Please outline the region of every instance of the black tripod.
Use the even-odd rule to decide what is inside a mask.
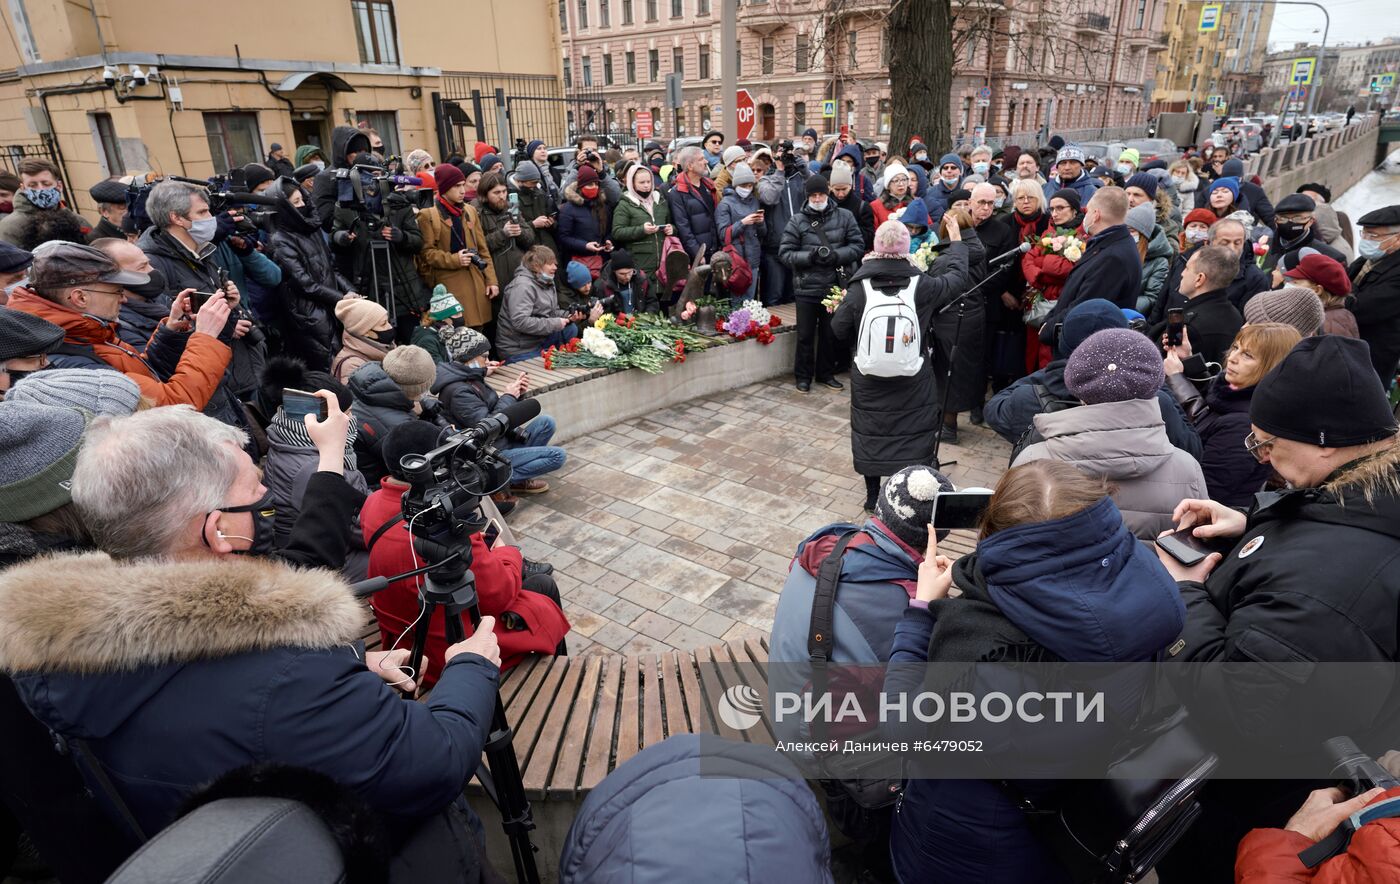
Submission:
[[[935,468],[941,470],[943,466],[958,464],[955,460],[942,464],[938,457],[944,432],[944,418],[956,361],[956,357],[960,344],[960,336],[968,297],[977,291],[990,280],[1001,275],[990,267],[987,276],[982,280],[957,296],[935,312],[936,317],[957,306],[957,316],[954,328],[953,342],[948,355],[948,368],[944,378],[937,413],[937,421],[938,431],[935,437],[933,453],[933,464]]]
[[[450,647],[466,637],[461,617],[464,612],[469,616],[475,631],[481,620],[474,577],[469,568],[472,560],[470,535],[484,527],[484,523],[453,520],[444,540],[433,540],[415,535],[412,542],[419,555],[434,564],[427,571],[419,589],[422,610],[416,625],[409,665],[414,673],[419,673],[434,611],[438,607],[443,608],[447,642]],[[476,775],[484,790],[500,812],[505,832],[510,842],[517,881],[523,884],[539,884],[540,878],[529,833],[535,826],[513,746],[513,732],[507,721],[501,697],[497,690],[490,734],[484,748],[490,771],[478,766]]]

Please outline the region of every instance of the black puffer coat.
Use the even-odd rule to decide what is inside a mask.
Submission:
[[[313,219],[305,216],[283,197],[277,209],[277,226],[269,241],[272,258],[282,270],[282,282],[278,291],[282,307],[283,336],[288,352],[304,361],[309,369],[329,372],[334,340],[333,312],[336,304],[350,288],[350,283],[336,271],[332,255]]]
[[[851,443],[856,472],[869,476],[888,476],[906,466],[931,463],[937,425],[935,380],[931,362],[926,359],[916,376],[888,378],[864,375],[853,363],[851,369]],[[906,259],[872,257],[855,272],[845,298],[832,319],[832,331],[843,344],[854,349],[859,340],[861,320],[866,306],[865,279],[875,289],[892,294],[905,287],[910,279],[919,279],[914,299],[925,353],[932,349],[933,339],[929,332],[936,310],[967,286],[967,246],[957,242],[950,246],[943,260],[948,263],[948,270],[936,278],[925,275]]]
[[[967,274],[960,284],[949,292],[949,296],[940,307],[948,306],[934,317],[933,337],[936,344],[933,354],[934,380],[940,385],[939,398],[946,396],[946,410],[949,415],[963,412],[981,403],[986,377],[983,370],[985,311],[980,290],[955,305],[951,300],[985,278],[987,252],[975,229],[963,229],[960,236],[967,251]],[[937,279],[959,265],[948,259],[946,253],[929,266],[928,275]],[[941,386],[946,383],[948,387],[946,394]]]
[[[363,215],[353,209],[337,206],[334,210],[332,242],[336,263],[346,278],[352,281],[355,291],[382,304],[394,314],[396,309],[388,304],[392,290],[398,313],[422,314],[429,304],[431,293],[417,270],[416,257],[423,248],[424,238],[418,225],[413,207],[404,193],[392,192],[383,197],[383,218],[393,230],[387,251],[381,248],[371,255],[371,243],[385,243],[379,227],[371,228]]]
[[[1194,424],[1200,437],[1202,449],[1200,459],[1202,471],[1212,499],[1230,506],[1248,506],[1272,473],[1270,465],[1258,463],[1244,447],[1245,438],[1250,432],[1249,406],[1255,387],[1235,390],[1227,384],[1223,374],[1218,375],[1202,396],[1184,374],[1168,375],[1168,387]]]
[[[779,253],[780,259],[794,271],[794,293],[797,300],[818,303],[828,296],[832,287],[844,282],[843,278],[863,254],[864,240],[855,217],[849,211],[837,207],[834,200],[829,200],[826,210],[819,212],[806,203],[788,223],[783,233]],[[817,250],[825,244],[817,229],[824,232],[832,254],[827,261],[817,261]]]
[[[1356,300],[1353,308],[1361,338],[1370,348],[1372,363],[1381,379],[1383,386],[1389,388],[1400,366],[1400,252],[1394,252],[1377,261],[1367,270],[1367,259],[1359,259],[1351,265],[1349,272],[1354,284],[1353,294]]]
[[[370,487],[375,487],[388,472],[382,454],[383,440],[394,427],[418,418],[413,409],[414,404],[387,374],[379,362],[370,362],[360,367],[349,379],[348,386],[354,399],[352,406],[352,415],[359,429],[355,444],[360,471]]]
[[[336,126],[332,131],[330,164],[319,172],[313,180],[312,197],[316,218],[322,229],[327,233],[331,233],[334,220],[334,211],[337,203],[338,189],[335,170],[349,167],[347,153],[351,151],[358,153],[370,151],[370,140],[366,131],[350,126]]]

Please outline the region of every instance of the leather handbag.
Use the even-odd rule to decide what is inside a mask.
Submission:
[[[723,253],[727,255],[731,262],[731,271],[727,283],[727,288],[731,294],[740,295],[746,293],[753,279],[753,272],[750,264],[744,256],[732,245],[732,233],[731,229],[726,229]]]

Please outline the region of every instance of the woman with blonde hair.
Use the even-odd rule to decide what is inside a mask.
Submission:
[[[1271,467],[1257,458],[1258,442],[1251,430],[1249,407],[1257,383],[1282,360],[1303,337],[1295,327],[1281,323],[1262,323],[1241,328],[1227,354],[1224,370],[1215,376],[1202,394],[1185,375],[1178,348],[1170,348],[1164,360],[1168,388],[1196,427],[1202,444],[1201,467],[1212,499],[1229,506],[1248,506],[1272,473]]]
[[[1201,180],[1197,173],[1200,167],[1198,163],[1184,159],[1178,159],[1169,165],[1168,172],[1171,177],[1173,186],[1170,190],[1170,197],[1176,209],[1180,212],[1188,211],[1195,206],[1195,195],[1201,184]]]

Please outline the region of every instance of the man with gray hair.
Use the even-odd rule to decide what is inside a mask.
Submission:
[[[709,165],[704,151],[693,145],[681,149],[677,155],[678,172],[666,194],[672,223],[685,251],[694,261],[702,255],[707,258],[719,248],[715,219],[718,200],[714,181],[708,175]]]
[[[460,804],[461,789],[476,768],[489,732],[500,662],[490,617],[484,618],[472,637],[446,649],[447,664],[428,703],[400,702],[392,688],[414,691],[414,672],[404,670],[406,650],[365,653],[355,645],[366,624],[364,605],[329,566],[346,553],[346,528],[361,499],[341,476],[348,419],[332,393],[323,390],[327,419],[305,418],[320,459],[289,544],[269,558],[273,515],[256,466],[241,449],[243,433],[182,406],[93,421],[77,459],[71,492],[100,552],[53,556],[0,573],[0,667],[11,675],[29,711],[89,761],[82,772],[123,830],[153,834],[172,821],[188,795],[231,770],[268,761],[316,770],[350,789],[403,830]]]

